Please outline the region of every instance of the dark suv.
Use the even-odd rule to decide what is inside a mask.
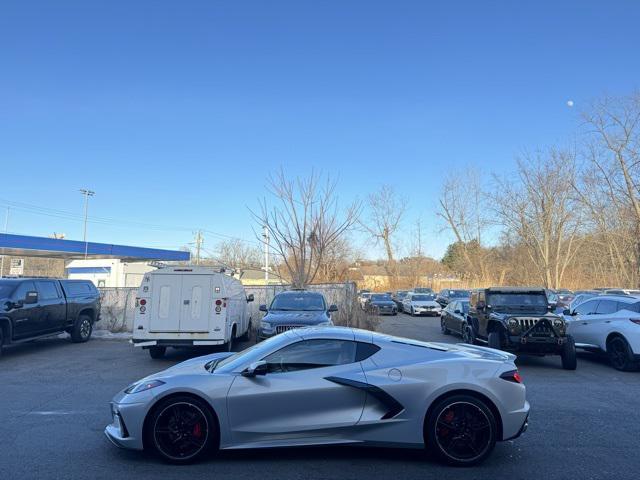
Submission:
[[[474,291],[471,297],[468,318],[476,339],[487,343],[491,348],[537,355],[555,354],[561,356],[563,369],[573,370],[577,367],[574,338],[566,334],[566,322],[561,316],[551,313],[552,307],[543,288],[516,287],[493,287]]]
[[[321,293],[304,290],[291,290],[277,294],[269,306],[260,304],[259,310],[266,313],[260,323],[257,334],[257,342],[288,330],[310,326],[324,326],[333,325],[330,314],[338,310],[336,305],[327,306],[326,300]]]

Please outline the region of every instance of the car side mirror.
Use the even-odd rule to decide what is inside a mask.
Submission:
[[[562,315],[571,316],[572,314],[572,313],[570,309],[564,309],[562,313],[564,314]]]
[[[38,293],[35,291],[31,291],[27,292],[23,303],[26,304],[34,304],[38,302]]]
[[[252,302],[254,301],[254,294],[249,294],[246,299],[247,303]]]
[[[328,311],[329,312],[337,312],[338,310],[338,309],[337,305],[333,304],[329,306]]]
[[[458,309],[457,309],[453,311],[455,312],[453,313],[457,314],[461,314],[462,312]]]
[[[264,304],[263,304],[259,306],[259,311],[263,312],[267,312],[268,310],[266,305]]]
[[[251,363],[241,374],[245,377],[254,377],[260,375],[266,375],[268,368],[267,362],[263,360]]]

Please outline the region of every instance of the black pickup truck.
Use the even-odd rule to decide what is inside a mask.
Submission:
[[[100,294],[92,282],[83,280],[61,280],[45,278],[2,278],[0,282],[0,355],[3,347],[9,344],[23,342],[63,332],[68,332],[73,342],[86,342],[90,338],[94,322],[98,320],[100,311]]]

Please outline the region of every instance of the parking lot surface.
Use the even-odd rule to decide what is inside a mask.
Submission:
[[[426,459],[421,451],[346,447],[223,452],[202,463],[182,467],[166,465],[151,455],[117,449],[101,433],[110,419],[108,403],[115,393],[133,381],[190,357],[189,352],[171,350],[164,360],[152,360],[146,351],[135,349],[125,341],[94,340],[86,344],[73,344],[62,338],[52,338],[7,349],[0,361],[0,437],[4,448],[0,462],[0,479],[61,478],[123,479],[134,478],[194,478],[363,479],[390,478],[525,479],[636,479],[640,468],[640,407],[640,372],[621,373],[611,368],[604,361],[588,355],[580,355],[577,371],[562,371],[558,357],[520,358],[518,364],[527,386],[532,409],[529,430],[519,439],[498,444],[492,456],[481,466],[468,469],[453,469]],[[401,314],[381,319],[378,329],[383,332],[422,340],[456,342],[460,339],[440,334],[438,318],[415,318]]]

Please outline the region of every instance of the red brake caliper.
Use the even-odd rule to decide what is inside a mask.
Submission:
[[[197,423],[194,426],[193,431],[193,435],[198,438],[200,438],[202,434],[201,424]]]

